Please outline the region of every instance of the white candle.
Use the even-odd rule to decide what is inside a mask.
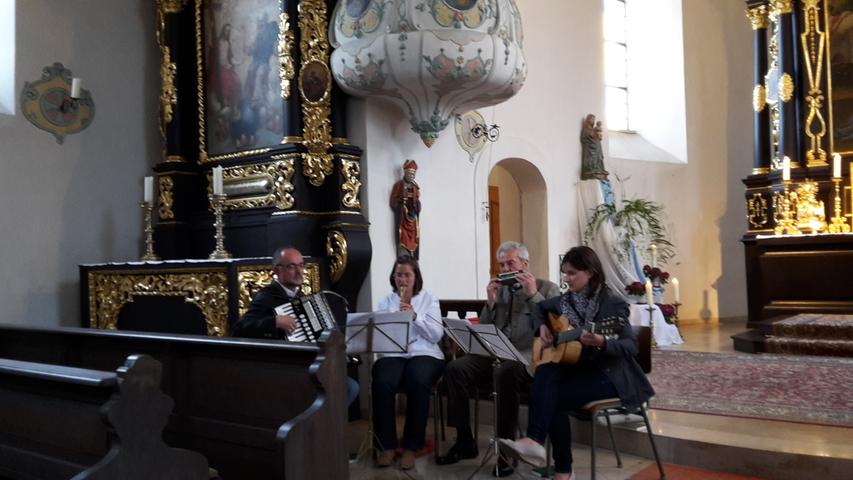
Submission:
[[[153,199],[153,176],[145,176],[144,179],[144,203],[152,203]]]
[[[782,180],[785,181],[790,181],[791,179],[791,174],[790,159],[787,155],[783,159],[783,165]]]
[[[645,285],[646,300],[648,305],[653,306],[654,304],[652,288],[651,280],[647,278]]]
[[[675,303],[680,303],[680,288],[678,279],[675,277],[673,277],[671,282],[673,286],[674,290]]]
[[[836,152],[833,156],[833,177],[836,178],[840,178],[841,176],[841,155],[837,153]]]
[[[657,247],[654,243],[650,245],[651,255],[651,267],[654,267],[653,268],[657,266]]]
[[[217,166],[213,168],[213,191],[214,195],[223,195],[223,170],[221,166]]]
[[[76,99],[80,98],[81,90],[81,84],[82,82],[80,78],[72,78],[71,90],[70,97]]]

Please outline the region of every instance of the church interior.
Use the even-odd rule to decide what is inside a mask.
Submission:
[[[656,393],[647,404],[648,423],[634,411],[572,423],[573,479],[848,478],[853,460],[853,281],[853,130],[853,2],[840,0],[0,0],[0,199],[0,252],[6,284],[0,296],[0,478],[427,478],[494,478],[495,421],[498,409],[489,391],[471,400],[479,457],[441,466],[437,460],[454,442],[455,431],[443,414],[449,394],[439,381],[431,391],[426,443],[412,466],[374,466],[372,394],[375,346],[374,312],[387,297],[420,313],[397,279],[400,254],[416,258],[423,289],[439,302],[442,317],[477,323],[494,302],[487,289],[502,272],[506,241],[524,244],[524,273],[572,292],[565,279],[569,249],[588,244],[600,258],[607,285],[631,313],[623,320],[647,333],[648,378]],[[271,335],[249,339],[231,335],[267,285],[279,284],[285,270],[300,270],[296,290],[335,315],[302,343]],[[510,478],[553,478],[554,471],[511,462]],[[372,337],[358,352],[349,340],[361,334],[338,315],[342,309]],[[528,426],[529,403],[522,394],[518,433]],[[348,376],[357,382],[359,395],[347,412]],[[403,428],[407,398],[397,395],[397,423]],[[441,344],[456,356],[458,339],[447,333]],[[284,266],[285,246],[305,260]],[[129,476],[124,468],[140,468],[144,476]]]

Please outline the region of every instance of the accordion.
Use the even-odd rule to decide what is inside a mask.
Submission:
[[[280,315],[290,315],[296,319],[296,329],[286,337],[288,341],[297,342],[308,342],[317,343],[323,331],[337,329],[334,316],[323,291],[318,293],[296,297],[289,302],[276,307],[276,313]]]

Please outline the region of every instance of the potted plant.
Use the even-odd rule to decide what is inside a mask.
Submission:
[[[599,204],[593,211],[586,226],[584,237],[587,242],[595,238],[598,231],[603,222],[611,221],[617,233],[617,246],[616,253],[620,260],[626,259],[634,245],[643,250],[651,244],[657,245],[657,258],[662,263],[666,263],[675,256],[675,246],[668,240],[669,236],[663,221],[665,216],[663,206],[656,202],[640,198],[633,199],[622,199],[621,208],[617,207],[616,202]]]

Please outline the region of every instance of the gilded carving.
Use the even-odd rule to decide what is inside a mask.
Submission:
[[[824,202],[817,199],[819,188],[817,183],[812,181],[807,180],[799,184],[796,193],[796,213],[797,227],[800,231],[815,233],[825,232],[827,229],[827,225],[825,221],[825,211]]]
[[[198,139],[199,145],[199,163],[204,163],[210,161],[207,154],[205,133],[206,131],[205,108],[204,104],[205,98],[204,90],[205,86],[203,62],[202,33],[202,22],[201,5],[203,0],[195,0],[194,14],[195,18],[195,32],[197,71],[197,91],[198,113],[198,129],[199,135]]]
[[[805,100],[809,108],[804,127],[805,133],[809,140],[809,148],[806,153],[807,166],[820,166],[826,164],[826,153],[822,146],[822,140],[826,133],[826,123],[821,112],[824,99],[822,88],[822,72],[825,48],[826,34],[820,30],[819,8],[816,0],[805,0],[803,7],[803,13],[804,21],[803,32],[800,36],[809,87]]]
[[[746,15],[750,22],[753,30],[766,29],[768,26],[768,9],[764,4],[756,7],[746,9]]]
[[[299,90],[301,96],[304,122],[303,137],[307,152],[303,157],[303,173],[313,186],[321,186],[333,170],[333,157],[327,153],[331,145],[331,124],[329,119],[330,111],[331,75],[328,67],[329,51],[329,44],[327,36],[326,2],[322,0],[301,0],[299,4],[300,49],[302,62],[299,78]]]
[[[788,73],[784,73],[779,79],[778,89],[780,101],[787,103],[793,97],[794,85],[793,81],[791,77]]]
[[[189,0],[161,0],[157,3],[159,3],[160,10],[164,13],[178,13],[184,8],[188,1]]]
[[[238,286],[238,313],[241,318],[248,309],[254,295],[271,281],[271,274],[270,265],[250,268],[240,267],[237,274]]]
[[[272,148],[267,147],[263,148],[230,153],[214,156],[208,156],[205,152],[205,158],[204,162],[217,162],[228,161],[250,156],[259,155],[265,154],[270,152]]]
[[[290,96],[290,84],[295,75],[295,68],[291,53],[294,42],[294,33],[290,30],[289,19],[288,15],[284,12],[280,13],[279,27],[278,46],[279,68],[279,73],[281,89],[281,99],[288,100]]]
[[[173,109],[178,100],[177,95],[177,89],[175,85],[175,78],[177,71],[177,66],[175,62],[171,62],[170,54],[170,50],[168,46],[161,46],[161,66],[160,71],[162,84],[160,100],[161,125],[165,126],[171,122],[173,117]]]
[[[242,316],[250,306],[253,296],[262,288],[272,281],[271,265],[258,265],[256,266],[242,266],[238,268],[237,278],[238,286],[238,304],[239,316]],[[305,266],[305,273],[302,286],[300,290],[304,294],[310,294],[320,291],[319,270],[319,264],[313,263],[307,263]]]
[[[345,207],[352,208],[360,208],[359,191],[361,186],[360,177],[360,165],[358,161],[343,159],[342,157],[341,162],[341,167],[344,178],[344,182],[341,187],[344,194],[342,199],[342,203]]]
[[[773,10],[779,14],[788,14],[792,13],[794,0],[772,0],[772,6]]]
[[[762,112],[765,107],[766,103],[766,92],[764,86],[759,84],[754,86],[753,93],[753,108],[756,113]]]
[[[316,263],[306,263],[302,287],[300,289],[303,294],[312,294],[320,291],[320,266]]]
[[[295,170],[294,164],[295,160],[290,156],[274,156],[271,158],[279,160],[272,163],[223,168],[223,180],[229,180],[263,178],[271,188],[266,195],[243,198],[228,198],[225,203],[226,207],[231,209],[240,208],[251,208],[273,206],[279,209],[290,209],[294,204],[295,200],[292,194],[294,187],[292,180]]]
[[[346,240],[344,236],[340,231],[334,230],[328,232],[326,242],[326,251],[327,255],[330,260],[330,278],[333,284],[340,281],[344,274],[347,266],[348,258],[348,249]]]
[[[174,180],[169,176],[161,176],[158,178],[159,188],[159,208],[158,210],[159,218],[163,220],[169,220],[174,219],[173,205],[174,201],[173,194]]]
[[[186,302],[196,305],[204,316],[209,336],[224,336],[227,330],[228,298],[227,280],[225,271],[205,270],[187,270],[189,271],[151,272],[138,272],[92,271],[88,273],[89,291],[89,310],[92,327],[104,329],[116,329],[119,314],[124,305],[133,302],[136,296],[182,296]]]
[[[750,229],[757,229],[767,224],[768,220],[767,211],[767,203],[763,196],[758,193],[754,193],[752,197],[748,201],[748,213],[747,218],[752,228]]]

